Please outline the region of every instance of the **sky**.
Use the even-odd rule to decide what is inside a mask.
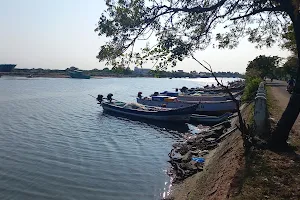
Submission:
[[[17,68],[65,69],[72,66],[82,69],[92,69],[96,68],[101,69],[112,66],[105,66],[105,63],[97,61],[96,57],[101,45],[105,43],[106,38],[98,36],[94,30],[101,14],[105,9],[105,0],[4,0],[0,0],[0,25],[1,29],[0,34],[0,64],[17,64]],[[287,57],[290,53],[282,50],[277,46],[270,48],[257,49],[244,38],[236,49],[230,50],[222,50],[210,47],[203,51],[196,52],[195,57],[200,60],[204,60],[211,64],[215,71],[228,71],[244,73],[248,62],[259,55],[265,55]],[[200,71],[206,71],[193,60],[187,59],[169,70],[177,70],[181,69],[188,72],[193,70]],[[135,68],[132,64],[131,69]]]

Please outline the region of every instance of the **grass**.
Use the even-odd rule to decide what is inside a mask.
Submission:
[[[243,96],[242,97],[242,101],[244,102],[251,101],[255,96],[259,85],[262,80],[259,78],[252,78],[248,77],[250,78],[246,79],[246,86],[244,90]]]
[[[278,102],[276,98],[274,96],[271,91],[271,87],[270,86],[266,86],[266,92],[267,104],[268,110],[270,114],[270,116],[278,120],[281,116],[281,114],[283,111],[280,107],[277,102]]]
[[[249,106],[249,113],[248,117],[246,121],[249,125],[253,125],[254,121],[254,102],[252,102]]]

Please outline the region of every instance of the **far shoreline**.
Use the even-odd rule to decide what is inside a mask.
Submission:
[[[2,76],[15,77],[34,78],[72,78],[68,75],[64,74],[57,74],[53,73],[45,74],[22,74],[10,72],[0,72],[0,77]],[[204,77],[206,78],[200,77],[161,77],[143,76],[134,76],[118,75],[114,75],[108,76],[110,75],[98,76],[99,75],[95,76],[91,75],[91,79],[95,79],[112,78],[160,78],[179,79],[183,78],[198,79],[203,79],[214,78],[212,77]],[[242,79],[241,77],[217,77],[220,78],[233,78]]]

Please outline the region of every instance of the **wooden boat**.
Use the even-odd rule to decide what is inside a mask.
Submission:
[[[82,79],[90,79],[90,76],[83,73],[84,72],[79,70],[75,70],[70,72],[70,76],[71,78]]]
[[[197,93],[196,94],[188,95],[182,94],[178,96],[178,100],[183,101],[222,101],[231,100],[231,98],[228,93],[211,94],[203,93],[205,94]],[[233,97],[236,98],[242,94],[242,91],[238,91],[240,92],[235,92],[233,93]]]
[[[190,121],[195,121],[200,123],[215,124],[219,123],[228,119],[232,114],[233,113],[226,113],[220,116],[213,116],[203,115],[193,114],[190,119],[192,120]]]
[[[189,93],[185,93],[171,92],[166,91],[159,93],[157,92],[150,96],[165,96],[176,97],[181,101],[221,101],[232,100],[228,93],[221,92],[223,93],[219,93],[213,92],[215,93],[199,92],[191,94]],[[242,93],[244,91],[238,91],[240,92],[236,92],[232,93],[234,98],[238,98]]]
[[[128,104],[123,102],[117,101],[114,101],[110,102],[101,102],[104,111],[108,111],[129,116],[152,120],[169,121],[185,122],[188,121],[192,113],[194,113],[198,105],[191,105],[191,103],[188,107],[169,109],[167,108],[151,107],[138,104]]]
[[[214,88],[211,87],[207,88],[200,88],[198,91],[214,92],[226,92],[226,90],[225,89],[221,87],[218,87]],[[228,89],[232,92],[236,92],[244,89],[245,85],[239,85],[237,86],[230,86]]]
[[[182,101],[177,99],[180,99],[176,97],[160,96],[154,96],[156,97],[148,98],[137,98],[137,103],[149,106],[163,107],[170,108],[182,108],[197,104],[198,104],[196,111],[201,112],[208,112],[206,113],[213,112],[221,112],[219,113],[226,112],[231,112],[236,110],[236,106],[235,102],[231,100],[219,101]]]

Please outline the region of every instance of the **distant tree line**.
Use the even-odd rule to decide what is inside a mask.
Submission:
[[[206,72],[199,72],[193,71],[189,72],[177,71],[154,70],[150,70],[149,73],[144,74],[136,73],[128,67],[122,67],[118,66],[118,67],[115,66],[110,69],[107,67],[103,69],[82,70],[85,74],[93,76],[103,76],[126,77],[149,77],[164,78],[168,77],[173,78],[182,78],[186,77],[193,78],[206,78],[211,77],[211,74]],[[54,75],[69,76],[70,71],[81,70],[75,67],[70,67],[63,70],[35,68],[29,69],[19,69],[17,68],[13,70],[12,75],[28,76],[26,75],[41,76]],[[215,74],[219,77],[231,77],[242,78],[245,76],[237,72],[216,72]]]

